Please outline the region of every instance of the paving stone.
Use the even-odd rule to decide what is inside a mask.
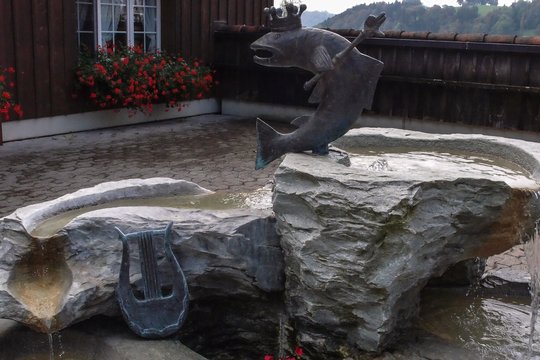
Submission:
[[[255,130],[255,119],[216,115],[206,115],[189,118],[62,135],[6,143],[0,147],[0,200],[0,216],[5,216],[20,207],[33,203],[49,200],[84,187],[88,187],[102,182],[130,178],[144,178],[163,176],[194,181],[212,190],[247,191],[262,187],[272,178],[277,162],[262,171],[254,171],[254,162],[256,145]],[[279,130],[286,130],[288,125],[274,124]]]

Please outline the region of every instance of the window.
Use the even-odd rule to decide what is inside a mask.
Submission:
[[[95,35],[94,28],[95,30],[94,12],[95,14],[93,0],[76,0],[77,12],[77,27],[78,43],[80,51],[92,51],[95,47]]]
[[[77,8],[78,39],[81,50],[88,49],[94,49],[96,44],[100,46],[135,46],[140,46],[146,52],[152,52],[160,48],[160,0],[76,0]]]

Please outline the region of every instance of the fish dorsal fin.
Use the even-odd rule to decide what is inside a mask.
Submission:
[[[320,45],[315,48],[312,58],[312,62],[315,66],[317,72],[325,72],[333,69],[334,67],[331,57],[327,50],[324,46]]]
[[[308,100],[309,103],[314,104],[320,103],[322,98],[325,87],[324,86],[324,81],[318,81]]]
[[[299,128],[303,126],[311,117],[310,115],[304,115],[296,118],[290,123],[293,124],[293,125]]]

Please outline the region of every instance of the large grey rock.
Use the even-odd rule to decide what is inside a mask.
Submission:
[[[484,257],[501,252],[520,242],[521,236],[533,229],[535,207],[530,200],[538,186],[535,180],[523,175],[507,174],[505,170],[481,171],[467,164],[420,161],[424,155],[418,155],[418,159],[404,160],[400,154],[406,146],[421,151],[432,149],[468,151],[472,154],[506,155],[507,160],[515,160],[518,153],[524,168],[537,176],[539,145],[479,136],[440,136],[390,130],[368,129],[353,131],[337,143],[341,147],[358,148],[364,155],[351,157],[352,167],[342,166],[327,158],[300,154],[288,154],[275,174],[274,209],[285,255],[286,293],[288,311],[298,334],[298,341],[316,358],[332,358],[354,353],[359,349],[378,352],[394,339],[399,329],[408,325],[418,308],[419,292],[431,278],[440,276],[452,265],[469,258]],[[380,147],[394,147],[385,153]]]
[[[92,189],[85,189],[50,202],[21,209],[0,221],[0,318],[12,319],[42,331],[54,331],[99,314],[117,314],[115,290],[118,279],[122,247],[114,228],[118,226],[124,233],[148,229],[163,228],[168,222],[173,221],[173,250],[177,255],[187,277],[192,301],[237,297],[248,299],[263,299],[266,294],[283,290],[283,261],[278,239],[274,229],[274,220],[270,210],[251,209],[205,210],[139,206],[107,208],[84,213],[76,217],[52,237],[42,239],[31,236],[32,229],[49,216],[81,206],[93,205],[125,197],[160,196],[171,194],[204,195],[212,193],[189,182],[166,179],[149,179],[104,184]],[[137,283],[141,276],[138,267],[138,252],[134,249],[132,259],[132,282]],[[169,268],[164,260],[161,265],[164,272]]]

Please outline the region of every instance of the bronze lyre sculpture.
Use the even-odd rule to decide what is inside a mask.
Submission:
[[[132,331],[143,338],[159,338],[171,335],[178,331],[186,319],[189,302],[189,293],[186,278],[175,255],[172,250],[171,245],[172,239],[171,234],[173,225],[171,221],[164,230],[150,230],[126,234],[116,227],[123,247],[121,266],[117,291],[117,297],[124,318]],[[130,242],[136,242],[139,249],[141,273],[142,279],[143,295],[138,297],[134,294],[130,281]],[[157,245],[160,240],[163,244],[166,262],[172,273],[172,284],[163,284],[158,270]],[[167,285],[172,288],[168,294],[166,290]]]

